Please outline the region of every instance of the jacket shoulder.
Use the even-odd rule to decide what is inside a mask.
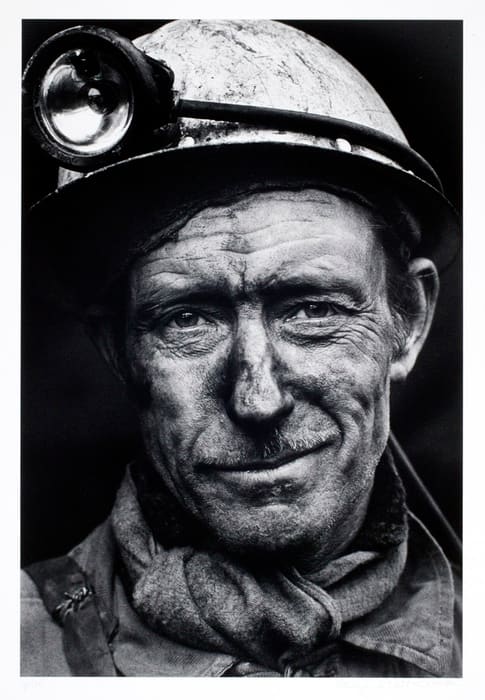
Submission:
[[[61,627],[56,624],[47,610],[41,598],[35,583],[26,572],[22,570],[21,575],[21,637],[20,672],[22,676],[70,676],[71,674],[64,655],[63,646],[63,636]]]
[[[63,640],[63,628],[55,622],[48,610],[36,585],[27,571],[21,571],[21,633],[20,672],[22,676],[73,676],[64,653]],[[110,553],[110,525],[106,521],[96,528],[78,545],[71,550],[68,555],[83,570],[88,572],[89,577],[95,577],[90,562],[93,558],[103,560],[103,569],[110,568],[112,557]],[[95,591],[103,593],[110,587],[101,580],[95,580]],[[56,560],[48,560],[44,564],[52,564]],[[60,557],[59,561],[65,558]]]

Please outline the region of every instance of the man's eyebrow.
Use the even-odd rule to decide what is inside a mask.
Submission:
[[[150,328],[167,306],[174,303],[201,304],[229,307],[241,298],[245,298],[248,290],[231,290],[224,278],[201,279],[185,276],[175,283],[151,287],[143,291],[135,302],[133,318],[135,326],[141,330],[146,330]],[[264,300],[273,303],[307,295],[337,295],[350,304],[360,307],[368,303],[368,295],[358,280],[351,280],[335,271],[324,270],[302,271],[273,273],[268,279],[261,279],[255,283],[255,293]]]
[[[194,285],[178,286],[174,288],[154,289],[144,294],[142,298],[134,304],[133,320],[135,329],[141,331],[149,330],[161,315],[168,305],[178,302],[185,304],[215,305],[222,306],[228,305],[228,301],[223,293],[222,284],[203,284],[199,283]]]
[[[363,306],[368,300],[368,296],[362,286],[355,280],[351,281],[338,275],[327,276],[324,272],[320,275],[314,273],[310,274],[294,275],[285,278],[276,275],[267,283],[262,291],[263,297],[272,300],[285,300],[289,298],[314,294],[336,294],[347,299],[357,306]]]

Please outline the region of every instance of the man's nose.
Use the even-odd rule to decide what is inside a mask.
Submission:
[[[255,427],[276,423],[292,411],[294,404],[293,396],[282,383],[283,370],[274,348],[268,337],[267,332],[262,322],[253,320],[240,326],[233,346],[231,360],[231,391],[228,402],[228,413],[232,420],[237,423]]]

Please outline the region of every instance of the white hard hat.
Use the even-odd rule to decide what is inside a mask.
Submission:
[[[196,206],[239,182],[240,189],[305,182],[312,185],[335,182],[356,189],[360,187],[380,192],[382,198],[395,194],[419,223],[422,239],[414,241],[426,254],[431,250],[442,264],[448,262],[456,247],[456,214],[442,193],[439,179],[427,163],[410,148],[400,127],[376,91],[352,65],[332,49],[312,37],[283,23],[266,20],[178,20],[134,41],[135,45],[150,57],[166,63],[174,73],[174,89],[180,99],[282,110],[325,117],[327,127],[316,131],[288,127],[269,121],[268,125],[187,117],[179,118],[177,137],[165,146],[131,156],[87,174],[61,169],[58,189],[33,207],[31,226],[51,253],[51,259],[72,286],[78,284],[77,297],[96,296],[100,289],[124,270],[132,257],[143,248],[143,240],[173,219],[187,201]]]

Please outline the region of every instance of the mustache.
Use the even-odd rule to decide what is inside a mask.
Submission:
[[[328,433],[313,432],[296,436],[282,434],[277,428],[270,432],[257,436],[246,437],[235,447],[227,447],[222,454],[217,449],[203,455],[198,461],[200,467],[211,467],[220,465],[237,467],[247,462],[274,459],[294,453],[310,452],[320,447],[330,439]]]

